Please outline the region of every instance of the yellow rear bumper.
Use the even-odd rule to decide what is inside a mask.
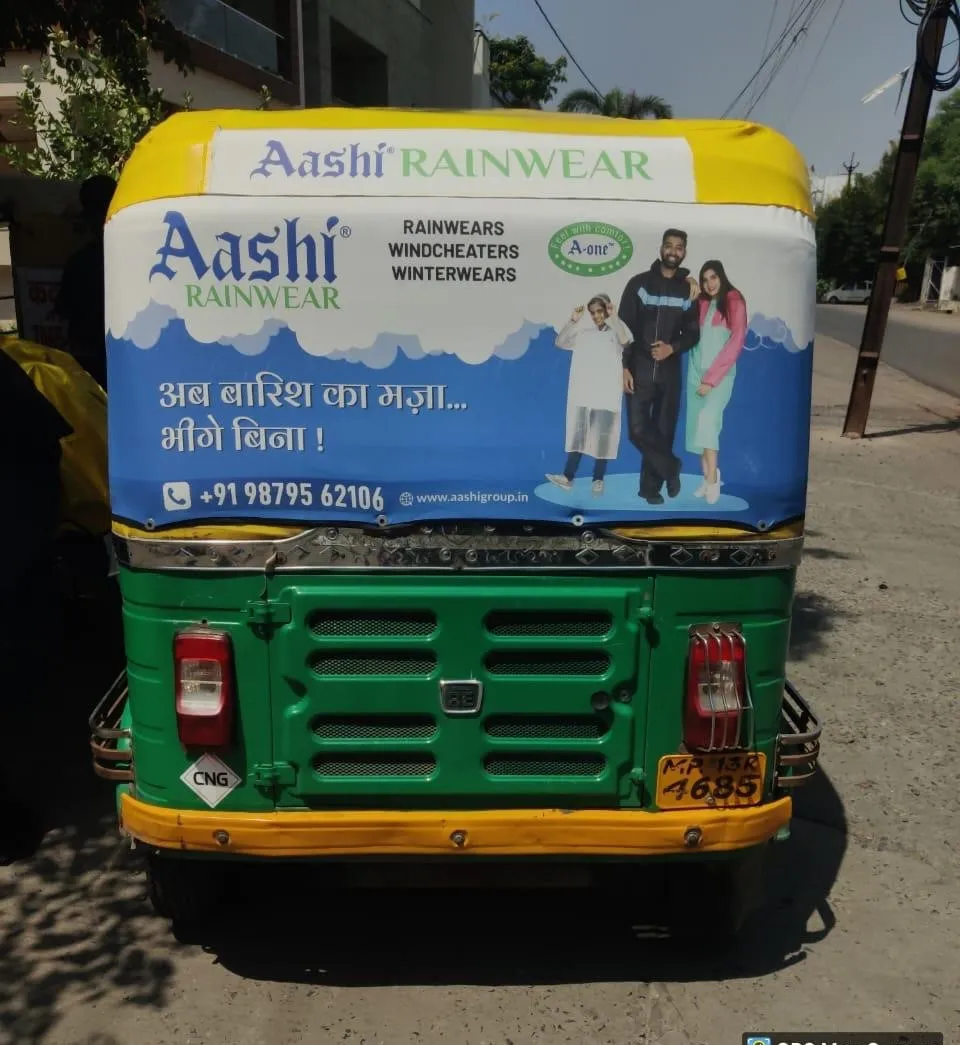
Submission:
[[[484,811],[347,811],[252,813],[176,810],[145,803],[128,794],[122,794],[120,812],[122,829],[139,841],[158,848],[267,857],[446,856],[466,853],[474,856],[527,857],[559,855],[573,857],[608,856],[640,857],[669,855],[685,851],[720,852],[741,849],[767,841],[791,820],[792,802],[789,796],[759,806],[721,810],[664,811],[527,809]]]

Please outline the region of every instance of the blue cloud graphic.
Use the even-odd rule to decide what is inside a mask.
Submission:
[[[751,319],[747,337],[744,347],[748,351],[752,351],[762,348],[782,348],[791,353],[796,353],[804,350],[807,346],[797,346],[791,331],[783,320],[773,317],[768,317],[761,313],[756,313]]]

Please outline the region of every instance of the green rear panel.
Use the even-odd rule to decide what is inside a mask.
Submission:
[[[156,805],[187,809],[208,808],[179,778],[203,752],[184,750],[178,739],[174,698],[173,641],[177,630],[203,622],[229,633],[234,648],[238,696],[236,740],[231,750],[216,753],[240,776],[243,782],[216,807],[221,811],[273,809],[273,792],[256,788],[254,766],[270,761],[272,749],[268,644],[256,635],[247,622],[247,605],[264,591],[263,576],[192,575],[181,572],[155,573],[121,569],[120,578],[124,604],[124,626],[137,797]]]
[[[636,805],[640,797],[631,774],[640,759],[646,726],[645,717],[649,647],[640,611],[652,601],[652,579],[452,576],[379,577],[279,579],[271,584],[271,596],[292,610],[291,623],[279,629],[273,641],[275,757],[296,767],[296,783],[283,793],[282,805],[431,807],[544,805],[597,806]],[[480,680],[483,685],[483,706],[479,715],[445,715],[440,708],[440,680]],[[590,700],[605,693],[610,707],[598,712]]]
[[[244,781],[217,809],[360,808],[653,807],[657,761],[680,748],[689,625],[714,621],[740,622],[746,635],[757,747],[766,754],[770,784],[783,683],[795,571],[731,574],[512,575],[277,574],[266,588],[263,576],[122,571],[137,791],[145,801],[182,808],[206,808],[178,778],[199,753],[183,751],[177,738],[173,699],[172,642],[177,628],[203,621],[230,632],[237,658],[239,726],[235,747],[221,756]],[[467,678],[484,683],[482,712],[463,716],[443,714],[439,682]],[[596,709],[597,694],[609,699],[608,706]]]

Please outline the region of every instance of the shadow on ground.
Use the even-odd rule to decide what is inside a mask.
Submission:
[[[478,985],[485,986],[644,981],[697,982],[763,976],[804,961],[808,949],[823,940],[836,925],[829,898],[848,844],[842,804],[829,778],[821,773],[797,799],[793,836],[771,851],[764,901],[733,948],[726,953],[711,938],[710,914],[705,915],[702,938],[693,943],[651,937],[644,927],[656,922],[654,871],[637,872],[630,891],[548,889],[522,890],[451,889],[430,891],[330,889],[310,867],[278,869],[249,868],[234,883],[230,905],[204,929],[177,930],[180,941],[202,947],[214,961],[240,977],[261,981],[349,987]]]
[[[800,661],[822,652],[826,647],[826,638],[835,628],[839,620],[843,620],[849,618],[849,613],[840,610],[824,595],[808,591],[800,591],[795,594],[792,617],[789,652],[790,661]]]
[[[57,616],[47,651],[47,676],[31,695],[28,674],[36,675],[36,663],[4,696],[2,725],[7,738],[3,771],[6,779],[0,845],[8,865],[0,871],[0,1042],[41,1045],[66,1008],[94,1004],[111,994],[133,1005],[162,1006],[172,966],[169,956],[173,943],[164,925],[151,917],[143,901],[143,881],[116,829],[112,787],[92,775],[86,719],[99,696],[116,675],[122,662],[119,603],[115,590],[107,590],[46,615],[45,627]],[[109,1033],[100,1033],[78,1041],[76,1045],[119,1045]],[[9,692],[16,692],[20,700],[6,699]]]
[[[930,434],[960,431],[960,419],[953,419],[930,423],[907,426],[899,428],[865,433],[862,439],[867,440],[875,440],[889,437],[920,434]]]

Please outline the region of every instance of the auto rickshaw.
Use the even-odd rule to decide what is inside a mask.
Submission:
[[[183,921],[209,911],[222,868],[239,861],[310,861],[349,869],[400,862],[445,871],[564,862],[600,872],[655,866],[701,928],[737,930],[751,904],[764,853],[790,833],[793,789],[817,772],[821,725],[785,675],[796,572],[801,560],[809,443],[816,251],[806,163],[790,143],[768,128],[732,120],[643,122],[535,112],[326,109],[284,112],[203,111],[173,115],[140,142],[121,177],[106,228],[110,487],[129,666],[90,718],[96,771],[118,783],[119,827],[146,856],[151,897],[160,914]]]

